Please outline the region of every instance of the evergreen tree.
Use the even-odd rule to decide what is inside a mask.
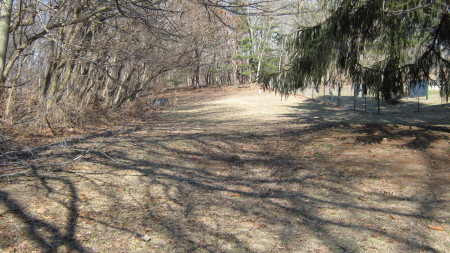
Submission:
[[[319,85],[325,78],[336,75],[347,78],[351,82],[355,81],[366,84],[370,93],[381,95],[385,100],[390,101],[397,99],[403,93],[405,84],[411,80],[427,80],[431,74],[437,74],[443,91],[448,98],[450,92],[449,79],[450,63],[449,59],[450,39],[450,0],[326,0],[319,3],[329,10],[329,16],[322,22],[310,27],[300,27],[290,45],[292,56],[288,65],[284,66],[283,71],[264,75],[261,80],[267,88],[274,89],[284,94],[288,94],[311,85]]]

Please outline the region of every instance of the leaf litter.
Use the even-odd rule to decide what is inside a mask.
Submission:
[[[42,170],[0,182],[0,250],[7,252],[308,252],[447,252],[449,244],[450,197],[449,156],[444,150],[449,150],[449,123],[441,120],[413,126],[388,122],[405,122],[388,115],[384,124],[378,123],[378,116],[351,112],[294,96],[282,101],[272,93],[258,93],[258,86],[243,89],[232,88],[178,93],[178,105],[146,121],[133,122],[129,128],[121,126],[114,134],[94,135],[69,146],[90,151],[80,160],[58,171]],[[47,153],[57,152],[59,157],[73,157],[70,147],[63,151],[48,149]]]

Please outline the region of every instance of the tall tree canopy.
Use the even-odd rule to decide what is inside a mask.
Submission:
[[[309,27],[300,27],[290,46],[293,55],[281,72],[266,73],[261,78],[266,88],[274,89],[284,94],[290,93],[310,85],[318,85],[329,78],[338,76],[348,80],[366,84],[370,92],[374,94],[379,94],[386,100],[393,100],[403,93],[405,84],[411,80],[427,80],[432,75],[438,77],[441,86],[447,97],[450,92],[449,83],[449,76],[450,64],[449,57],[450,35],[450,0],[327,0],[318,2],[329,14],[325,20]]]

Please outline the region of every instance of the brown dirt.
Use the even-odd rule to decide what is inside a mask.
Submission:
[[[295,97],[284,99],[269,93],[260,93],[255,85],[242,89],[212,89],[164,94],[172,98],[177,97],[177,103],[154,119],[131,122],[86,136],[80,136],[20,153],[9,153],[22,161],[28,159],[28,174],[3,178],[0,182],[0,251],[11,252],[449,252],[450,246],[450,119],[448,114],[425,114],[381,116],[351,112]]]

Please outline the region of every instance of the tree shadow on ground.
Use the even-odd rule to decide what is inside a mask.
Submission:
[[[5,205],[8,211],[12,213],[18,220],[21,225],[25,225],[27,237],[37,243],[40,249],[46,252],[51,252],[55,251],[59,248],[64,248],[68,250],[73,250],[81,252],[89,252],[75,237],[77,221],[79,217],[78,208],[78,202],[79,198],[77,190],[72,181],[58,176],[45,176],[35,169],[32,172],[32,177],[40,181],[46,192],[46,197],[61,204],[69,213],[66,218],[67,220],[64,225],[64,229],[52,224],[47,220],[37,218],[28,210],[6,191],[0,190],[0,202]],[[54,182],[64,185],[67,189],[67,197],[64,202],[55,199],[50,196],[53,193],[57,193],[60,191],[54,188]]]
[[[232,129],[222,130],[213,126],[197,131],[192,130],[195,124],[170,124],[163,122],[137,128],[133,127],[114,134],[109,132],[90,136],[67,144],[71,147],[58,155],[70,159],[84,152],[89,144],[100,143],[96,148],[89,151],[80,163],[59,171],[34,170],[28,177],[36,184],[35,188],[24,187],[16,191],[26,195],[38,188],[35,198],[48,205],[56,204],[61,212],[63,222],[55,225],[26,205],[20,197],[3,188],[0,192],[0,200],[5,206],[26,229],[26,236],[44,251],[55,251],[63,247],[77,252],[102,251],[126,251],[195,252],[199,251],[248,252],[366,252],[370,251],[413,252],[441,252],[443,247],[431,237],[425,225],[437,221],[448,226],[448,222],[442,221],[449,215],[445,211],[447,180],[437,185],[433,178],[424,179],[421,175],[408,174],[406,170],[390,172],[387,167],[384,174],[376,173],[354,160],[335,162],[333,151],[349,151],[357,145],[382,145],[384,140],[403,140],[394,148],[423,151],[424,160],[432,160],[427,151],[435,142],[448,139],[447,132],[426,124],[399,125],[397,120],[378,122],[373,119],[312,104],[302,104],[297,107],[302,114],[282,115],[291,119],[289,129],[275,124],[266,131],[257,132]],[[383,182],[389,181],[393,175],[412,178],[413,186],[418,186],[417,192],[392,194],[383,190]],[[334,149],[316,140],[323,137],[334,137],[332,144],[341,146]],[[383,161],[373,162],[380,167]],[[100,244],[103,239],[108,245]]]

